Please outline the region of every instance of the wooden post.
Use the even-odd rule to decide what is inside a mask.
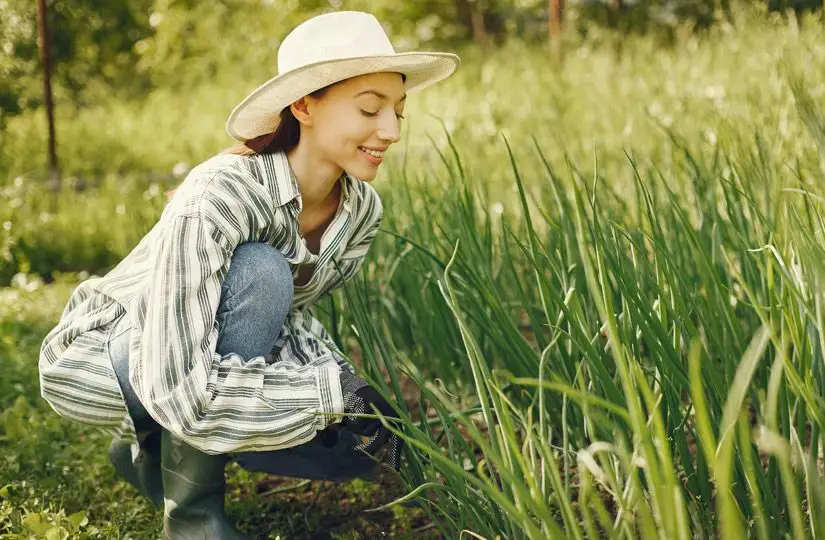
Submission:
[[[485,6],[481,5],[480,0],[469,0],[468,4],[469,4],[471,24],[474,42],[479,45],[484,46],[489,45],[489,36],[486,27],[484,17],[484,10]]]
[[[549,16],[548,35],[551,42],[559,39],[561,35],[564,6],[564,0],[548,0],[549,4]]]
[[[460,19],[470,30],[473,41],[477,44],[483,46],[488,45],[491,40],[487,30],[484,18],[484,12],[485,6],[481,5],[479,0],[456,0],[456,6]]]
[[[611,28],[616,28],[619,26],[623,9],[623,0],[610,0],[608,8],[608,21]]]
[[[55,191],[59,189],[60,185],[60,179],[56,151],[56,140],[54,124],[53,105],[51,83],[50,79],[51,73],[50,41],[48,31],[45,0],[38,0],[38,24],[43,72],[44,90],[44,97],[47,115],[49,140],[48,145],[49,158],[51,177],[51,183],[50,188]]]

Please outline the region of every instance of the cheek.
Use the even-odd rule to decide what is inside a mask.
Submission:
[[[357,147],[361,145],[375,143],[374,130],[374,120],[363,116],[359,111],[336,110],[334,114],[330,114],[324,118],[323,129],[319,129],[316,135],[318,143],[328,158],[342,168],[346,169],[351,168],[363,175],[366,171],[360,170],[366,165],[369,169],[369,163],[362,162],[363,156]]]
[[[370,129],[366,122],[357,118],[347,117],[334,122],[325,129],[323,138],[326,149],[332,153],[336,154],[347,153],[351,155],[357,151],[357,146],[369,142],[370,138]]]

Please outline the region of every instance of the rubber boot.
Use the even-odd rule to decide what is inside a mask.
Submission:
[[[185,443],[164,429],[161,439],[161,473],[165,498],[164,511],[163,538],[167,540],[250,540],[236,529],[224,512],[225,478],[225,466],[229,457],[223,454],[213,455],[204,453]]]
[[[130,445],[114,438],[109,446],[108,455],[117,473],[133,486],[157,508],[162,507],[164,503],[163,488],[161,477],[160,456],[160,433],[151,433],[141,445],[140,452],[133,464]]]

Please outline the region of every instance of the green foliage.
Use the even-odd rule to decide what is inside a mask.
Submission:
[[[535,149],[544,168],[542,177],[506,144],[520,201],[495,222],[481,212],[492,205],[477,177],[466,175],[460,152],[448,159],[449,182],[394,186],[387,215],[407,215],[411,198],[438,206],[435,230],[421,215],[398,237],[383,237],[380,252],[340,312],[343,340],[358,342],[368,377],[402,401],[397,381],[407,375],[416,381],[422,396],[402,406],[411,462],[405,472],[415,498],[428,509],[447,538],[468,529],[485,538],[577,538],[601,536],[629,538],[810,537],[821,526],[814,501],[821,501],[825,480],[820,466],[825,393],[821,280],[825,275],[821,238],[825,234],[818,159],[797,163],[792,174],[779,162],[753,160],[762,150],[746,139],[729,138],[725,150],[677,143],[686,160],[669,171],[647,160],[626,162],[636,181],[633,192],[615,193],[599,168],[562,175],[543,156],[540,142]]]
[[[651,37],[630,37],[619,55],[606,35],[593,32],[557,64],[544,48],[512,43],[492,53],[469,47],[460,51],[463,67],[437,91],[418,94],[407,105],[402,144],[408,157],[388,155],[388,164],[419,163],[408,175],[425,177],[441,161],[431,147],[446,148],[442,122],[463,154],[475,156],[466,165],[468,174],[484,175],[493,202],[504,204],[512,194],[506,157],[502,154],[499,134],[531,134],[543,142],[549,160],[559,165],[569,159],[579,164],[591,162],[595,145],[600,149],[600,169],[617,193],[634,189],[633,171],[627,168],[622,148],[632,149],[633,154],[667,169],[686,159],[660,127],[671,126],[693,144],[701,142],[740,153],[727,139],[757,134],[761,150],[777,161],[793,155],[807,160],[818,153],[808,127],[818,125],[815,115],[801,123],[785,72],[807,72],[813,101],[818,100],[819,74],[808,69],[810,62],[825,59],[823,27],[812,23],[799,35],[778,18],[769,22],[756,19],[732,35],[721,29],[712,30],[705,40],[688,35],[677,49],[664,49]],[[160,89],[149,94],[144,102],[110,101],[81,110],[57,109],[58,147],[67,191],[51,200],[41,187],[46,178],[45,125],[39,112],[26,113],[10,120],[0,142],[0,190],[8,204],[0,208],[0,283],[6,283],[16,272],[36,272],[49,279],[50,268],[94,272],[113,264],[151,225],[162,209],[165,193],[192,166],[232,143],[222,129],[230,108],[270,73],[260,75],[260,79],[221,78],[183,90]],[[89,231],[61,242],[54,241],[64,228]],[[399,232],[413,219],[405,214],[396,218]],[[512,98],[512,80],[521,81],[517,99]],[[72,193],[102,185],[102,191]],[[114,212],[123,203],[124,214]]]
[[[86,107],[115,96],[119,99],[140,97],[151,88],[171,88],[185,92],[218,76],[263,80],[263,75],[275,73],[277,46],[287,31],[311,16],[337,9],[365,10],[374,13],[386,27],[398,50],[460,48],[471,42],[503,44],[511,40],[532,44],[547,42],[548,0],[424,0],[399,2],[395,0],[224,0],[206,3],[187,0],[130,0],[113,3],[105,0],[53,0],[47,3],[53,71],[53,85],[57,103],[64,107]],[[609,29],[611,38],[619,44],[630,34],[662,35],[674,43],[677,32],[707,29],[723,19],[725,28],[736,21],[732,11],[755,6],[761,11],[801,14],[821,8],[822,0],[750,2],[733,3],[729,0],[615,1],[599,0],[570,3],[565,8],[566,40]],[[42,102],[42,74],[37,43],[37,2],[22,0],[0,1],[0,123],[25,111],[38,109]]]
[[[92,193],[78,191],[75,185],[66,185],[62,191],[45,198],[40,187],[20,177],[0,190],[7,204],[0,207],[0,283],[8,284],[16,274],[37,276],[50,281],[59,273],[85,270],[89,272],[101,271],[112,267],[125,256],[156,220],[166,198],[160,183],[132,181],[125,177],[110,176]]]
[[[11,114],[16,114],[28,106],[29,102],[42,88],[37,76],[38,65],[35,60],[38,54],[36,35],[36,4],[32,2],[21,2],[13,8],[6,2],[0,4],[0,56],[0,127],[2,127],[5,117]]]

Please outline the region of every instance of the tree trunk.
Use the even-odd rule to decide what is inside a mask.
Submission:
[[[47,21],[47,8],[45,0],[38,0],[38,31],[43,75],[44,97],[48,128],[48,151],[51,179],[49,187],[55,192],[60,188],[60,180],[56,150],[56,143],[51,82],[51,65],[50,42]]]
[[[485,23],[483,6],[480,5],[479,0],[456,0],[456,5],[459,16],[463,23],[470,28],[472,38],[474,42],[480,45],[485,45],[489,43],[490,39]]]
[[[550,41],[557,41],[561,36],[564,11],[564,0],[548,0],[549,4],[549,19],[548,34]]]
[[[608,15],[609,25],[613,28],[617,28],[619,24],[623,7],[623,0],[610,0],[609,5],[609,11]]]

